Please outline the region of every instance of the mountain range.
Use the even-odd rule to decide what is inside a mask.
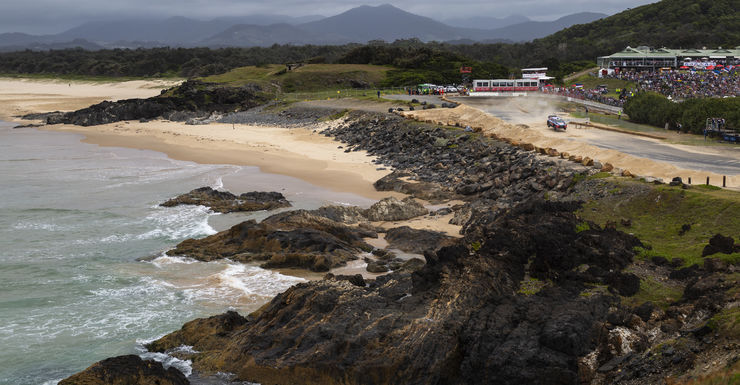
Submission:
[[[423,41],[521,42],[543,37],[573,25],[588,23],[608,16],[600,13],[580,13],[567,16],[554,21],[533,21],[521,15],[514,15],[507,18],[478,17],[466,19],[449,19],[446,23],[407,12],[391,5],[387,4],[378,6],[360,6],[331,17],[312,15],[299,18],[279,15],[256,15],[240,17],[224,17],[206,21],[177,17],[160,20],[152,19],[135,19],[89,22],[55,35],[32,35],[20,33],[0,33],[0,50],[7,51],[23,49],[55,49],[79,46],[86,49],[151,47],[160,46],[187,47],[205,46],[210,47],[236,47],[269,46],[273,44],[330,44],[365,43],[375,40],[394,41],[400,39],[418,38]]]

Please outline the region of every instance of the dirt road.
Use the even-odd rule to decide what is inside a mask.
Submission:
[[[484,111],[513,124],[524,124],[548,137],[558,137],[590,144],[606,149],[611,149],[635,156],[672,164],[683,169],[711,172],[722,175],[740,175],[740,146],[730,147],[689,146],[671,144],[665,141],[643,138],[631,135],[601,130],[593,128],[585,129],[569,128],[566,132],[550,130],[546,125],[547,116],[556,112],[557,108],[551,101],[541,98],[518,97],[514,98],[458,98],[461,102]]]

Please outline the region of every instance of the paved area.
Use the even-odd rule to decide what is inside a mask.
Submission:
[[[740,146],[730,147],[676,146],[657,140],[653,140],[611,131],[599,130],[597,135],[590,135],[583,137],[567,139],[585,142],[602,148],[615,150],[628,154],[640,157],[668,163],[684,169],[707,171],[723,175],[740,175]],[[476,108],[480,109],[511,123],[544,126],[547,114],[553,113],[557,110],[545,101],[536,98],[518,97],[515,103],[510,102],[509,98],[473,99],[459,98],[458,100]]]

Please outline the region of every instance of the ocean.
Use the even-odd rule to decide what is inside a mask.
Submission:
[[[273,213],[216,214],[201,206],[158,207],[164,200],[198,187],[209,186],[239,193],[250,191],[280,191],[297,208],[314,209],[326,204],[346,204],[369,206],[374,201],[351,194],[332,192],[291,177],[264,173],[254,167],[226,165],[205,165],[168,159],[164,154],[151,151],[99,146],[80,142],[82,135],[38,130],[33,128],[12,129],[13,124],[0,121],[0,347],[0,385],[52,384],[102,359],[120,354],[142,353],[142,343],[178,329],[190,319],[218,314],[231,309],[247,315],[278,293],[307,278],[228,261],[204,262],[164,256],[164,252],[186,238],[207,236],[250,218],[261,219]],[[188,363],[174,362],[175,366],[187,371]]]

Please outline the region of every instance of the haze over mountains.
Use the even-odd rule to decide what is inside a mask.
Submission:
[[[505,18],[479,17],[464,19],[449,19],[446,23],[407,12],[386,3],[379,6],[361,6],[331,17],[312,15],[301,17],[293,17],[278,15],[257,15],[238,17],[224,17],[206,21],[177,17],[162,20],[146,19],[89,22],[55,35],[32,35],[20,33],[0,33],[0,50],[6,51],[24,49],[59,49],[79,46],[88,49],[153,47],[158,46],[189,47],[203,46],[212,47],[235,47],[268,46],[275,44],[330,44],[363,43],[374,40],[383,40],[391,42],[398,39],[417,38],[423,41],[473,41],[488,42],[509,41],[514,42],[527,41],[546,36],[572,25],[588,23],[608,16],[600,13],[580,13],[566,16],[554,21],[532,21],[521,15],[515,15]]]

